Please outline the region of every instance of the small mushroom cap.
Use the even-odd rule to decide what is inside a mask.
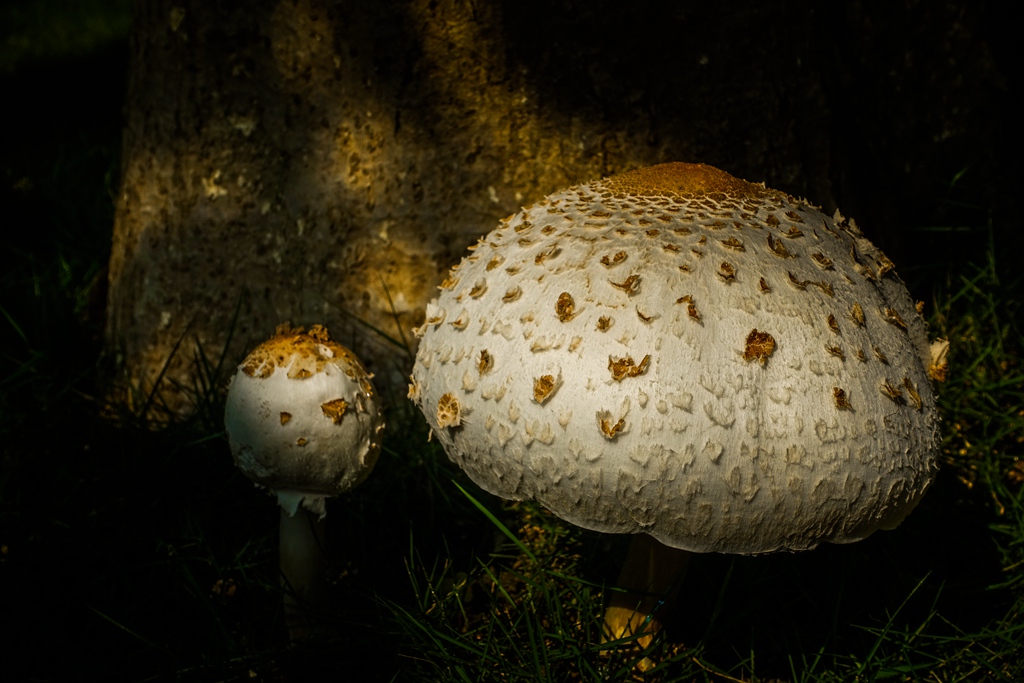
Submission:
[[[450,457],[484,489],[508,499],[535,498],[565,520],[598,531],[650,534],[666,545],[693,551],[751,553],[809,549],[823,541],[850,542],[898,524],[922,496],[936,472],[938,417],[926,370],[931,356],[924,322],[888,259],[842,216],[829,217],[803,201],[703,165],[665,164],[562,190],[502,222],[448,276],[417,333],[421,336],[410,392]]]
[[[349,350],[330,339],[325,328],[316,325],[307,332],[282,326],[271,339],[257,347],[238,368],[229,388],[225,412],[225,426],[236,465],[258,485],[275,491],[283,508],[293,516],[299,504],[322,517],[325,497],[340,494],[358,485],[369,475],[378,457],[384,423],[371,376]]]

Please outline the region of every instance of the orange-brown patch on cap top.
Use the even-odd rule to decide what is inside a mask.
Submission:
[[[678,196],[682,197],[718,194],[745,198],[784,197],[779,192],[767,189],[761,185],[747,182],[709,165],[676,162],[657,165],[626,172],[604,179],[600,184],[617,196]]]
[[[279,367],[286,369],[290,379],[304,379],[324,371],[327,364],[335,363],[353,380],[361,380],[369,376],[364,367],[348,349],[331,339],[326,328],[320,325],[313,325],[308,332],[303,327],[293,327],[286,323],[277,327],[273,337],[261,344],[248,355],[239,369],[248,376],[262,379],[268,377]]]

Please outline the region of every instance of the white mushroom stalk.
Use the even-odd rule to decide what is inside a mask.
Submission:
[[[703,165],[665,164],[565,189],[503,221],[452,270],[427,312],[409,392],[451,458],[483,489],[509,500],[535,499],[569,522],[597,531],[649,535],[659,543],[633,543],[641,557],[627,561],[640,568],[609,610],[608,638],[657,630],[659,616],[648,611],[671,593],[679,571],[660,576],[649,567],[685,567],[681,551],[749,554],[810,549],[822,542],[847,543],[896,526],[921,498],[936,472],[938,418],[927,372],[931,354],[925,324],[891,262],[842,216],[829,217],[805,202]]]
[[[292,639],[310,633],[309,607],[315,603],[324,578],[324,536],[325,498],[351,490],[369,475],[379,455],[380,439],[384,424],[377,396],[370,381],[371,376],[347,348],[331,340],[325,328],[316,325],[307,332],[284,325],[276,331],[275,336],[255,349],[239,367],[231,383],[226,403],[225,425],[235,463],[254,483],[275,493],[281,508],[280,539],[280,567],[285,596],[285,614]]]

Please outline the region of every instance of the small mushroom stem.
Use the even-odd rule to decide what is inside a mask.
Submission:
[[[642,647],[647,647],[661,627],[678,593],[690,556],[689,552],[664,545],[647,534],[638,534],[633,536],[628,554],[618,579],[616,591],[612,593],[605,612],[603,642],[639,635],[635,643]]]
[[[279,536],[279,557],[282,587],[284,591],[284,605],[286,624],[291,640],[303,639],[314,632],[315,626],[311,609],[317,603],[324,586],[325,564],[323,550],[324,530],[325,526],[324,519],[300,506],[292,516],[285,509],[281,509]]]

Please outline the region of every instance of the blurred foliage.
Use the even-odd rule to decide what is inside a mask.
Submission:
[[[10,74],[35,61],[76,58],[86,55],[100,47],[127,39],[130,23],[132,0],[7,0],[0,8],[0,74]]]

